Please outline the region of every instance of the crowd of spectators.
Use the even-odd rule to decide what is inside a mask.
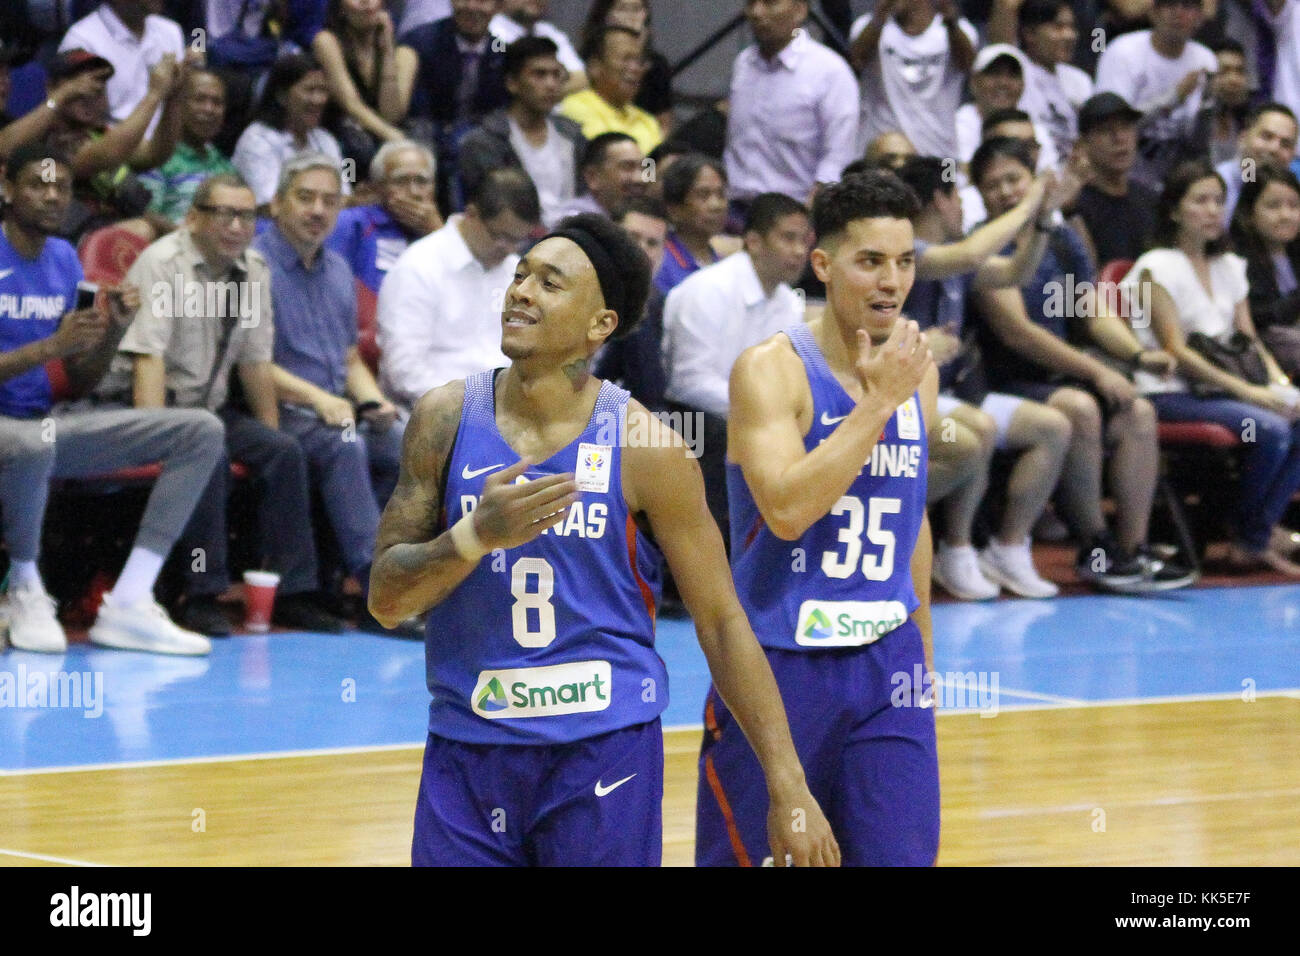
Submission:
[[[1074,538],[1079,578],[1112,592],[1139,593],[1188,585],[1195,572],[1148,533],[1160,471],[1159,422],[1216,422],[1241,439],[1230,545],[1233,563],[1300,576],[1296,535],[1283,524],[1300,471],[1300,253],[1300,0],[879,0],[864,3],[746,0],[717,5],[718,22],[743,11],[747,35],[718,103],[683,102],[653,30],[669,12],[662,0],[571,0],[572,36],[550,19],[565,0],[9,0],[0,16],[0,154],[4,199],[0,255],[0,508],[9,563],[9,643],[18,648],[59,651],[66,643],[38,569],[40,533],[51,481],[161,464],[135,544],[90,636],[105,645],[198,655],[231,628],[218,600],[230,588],[226,499],[235,473],[248,477],[256,498],[257,556],[281,577],[278,624],[340,631],[339,579],[364,593],[379,515],[394,486],[408,410],[428,388],[507,362],[500,349],[500,303],[525,244],[573,213],[599,213],[629,230],[651,259],[655,289],[637,331],[598,352],[594,367],[655,411],[700,415],[709,506],[725,531],[728,377],[738,355],[816,308],[808,205],[822,186],[866,168],[890,168],[918,194],[916,280],[904,311],[923,327],[942,374],[941,421],[929,423],[937,582],[959,600],[1057,594],[1033,564],[1032,535]],[[77,284],[106,233],[131,250],[93,294]],[[182,595],[165,611],[152,590],[171,551],[184,566]]]

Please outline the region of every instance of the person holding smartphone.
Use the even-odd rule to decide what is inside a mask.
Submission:
[[[40,540],[51,478],[83,478],[160,462],[163,468],[151,492],[126,564],[103,601],[89,635],[93,644],[167,654],[201,655],[210,652],[209,640],[174,624],[152,594],[159,572],[222,456],[223,428],[217,417],[202,409],[87,409],[61,404],[61,399],[87,396],[102,378],[141,300],[138,288],[127,284],[107,289],[96,306],[95,289],[81,283],[83,272],[72,246],[53,235],[72,198],[72,168],[69,158],[45,145],[21,146],[8,157],[4,170],[5,212],[0,234],[0,511],[3,515],[3,540],[10,558],[6,612],[9,646],[22,650],[62,654],[68,643],[38,569]],[[57,395],[50,367],[60,364],[67,380],[67,396]]]

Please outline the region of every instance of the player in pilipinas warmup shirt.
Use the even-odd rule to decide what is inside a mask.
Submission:
[[[82,268],[71,245],[55,237],[47,237],[37,258],[29,260],[20,255],[0,231],[0,352],[7,352],[53,335],[63,314],[74,307],[76,286],[83,276]],[[53,403],[52,386],[45,367],[38,366],[0,383],[0,415],[28,418],[45,415]]]
[[[797,541],[780,540],[765,524],[738,464],[727,462],[733,573],[740,599],[782,690],[796,745],[812,791],[831,822],[847,865],[893,864],[930,865],[938,848],[938,785],[933,714],[921,701],[922,638],[910,615],[919,605],[911,577],[911,555],[925,514],[927,442],[918,393],[897,408],[849,491]],[[697,820],[696,865],[756,865],[763,860],[767,803],[756,759],[712,687],[706,702]],[[807,326],[797,325],[784,331],[803,363],[813,399],[812,424],[803,442],[806,452],[815,449],[856,406],[834,376]]]
[[[623,494],[619,435],[627,414],[628,393],[605,381],[585,432],[561,452],[527,469],[526,479],[573,471],[582,495],[563,522],[525,545],[485,556],[467,579],[429,613],[426,637],[427,682],[432,696],[424,778],[417,810],[413,859],[417,863],[464,864],[576,862],[658,865],[661,857],[662,739],[658,718],[668,702],[666,668],[654,649],[654,613],[660,589],[658,548],[637,529]],[[496,427],[494,371],[469,377],[443,499],[447,527],[475,507],[488,475],[519,460]]]

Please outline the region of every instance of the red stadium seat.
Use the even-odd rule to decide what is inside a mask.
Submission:
[[[1158,424],[1158,440],[1165,463],[1158,484],[1158,496],[1165,501],[1169,517],[1187,558],[1199,571],[1199,549],[1192,535],[1183,504],[1182,496],[1169,481],[1170,470],[1176,471],[1180,477],[1189,472],[1205,473],[1207,464],[1212,464],[1208,472],[1222,477],[1231,472],[1234,452],[1241,444],[1239,437],[1229,429],[1213,422],[1163,422]],[[1098,287],[1108,284],[1116,285],[1128,274],[1134,264],[1131,260],[1114,260],[1103,266],[1098,275]],[[1102,300],[1116,303],[1121,317],[1127,320],[1131,317],[1126,296],[1113,295]],[[1206,481],[1198,480],[1192,484],[1205,487]],[[1101,299],[1103,291],[1100,287],[1098,292]]]
[[[362,359],[373,374],[377,375],[380,353],[376,338],[377,328],[377,295],[359,279],[355,279],[357,306],[358,350]]]
[[[108,226],[87,234],[81,241],[78,248],[78,255],[88,281],[114,286],[121,281],[136,258],[150,244],[147,240],[126,229],[116,226]]]

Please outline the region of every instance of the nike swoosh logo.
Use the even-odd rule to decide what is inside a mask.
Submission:
[[[10,269],[0,270],[0,281],[12,274],[14,270],[13,268],[8,268]]]
[[[827,426],[833,425],[843,420],[849,416],[843,415],[836,417],[830,417],[826,412],[822,412],[820,421],[822,425]]]
[[[468,465],[464,466],[462,472],[462,478],[468,480],[493,470],[503,467],[503,463],[488,466],[483,468],[471,470]]]
[[[598,780],[595,786],[594,792],[597,797],[603,797],[631,779],[638,774],[635,773],[617,781],[606,787]]]

